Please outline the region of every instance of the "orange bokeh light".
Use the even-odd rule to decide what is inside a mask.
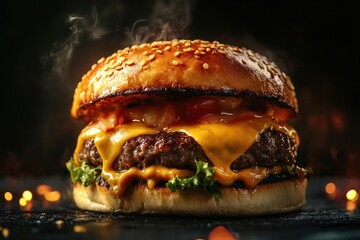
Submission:
[[[75,225],[73,229],[74,229],[74,232],[81,233],[82,233],[86,232],[86,228],[83,226],[79,225]]]
[[[325,191],[327,194],[331,194],[335,193],[336,189],[336,185],[334,183],[330,182],[325,186]]]
[[[31,201],[33,196],[31,192],[32,191],[26,190],[25,190],[22,195],[23,198],[27,201]]]
[[[350,212],[354,212],[357,208],[357,203],[353,201],[347,201],[346,206],[346,210]]]
[[[44,196],[47,201],[54,202],[59,201],[61,197],[61,195],[59,191],[53,191],[49,192],[46,192],[44,195]]]
[[[236,240],[236,238],[226,227],[222,226],[219,226],[215,228],[210,232],[208,240]]]
[[[26,206],[27,202],[25,198],[20,198],[19,201],[19,205],[23,207]]]
[[[355,189],[353,189],[349,190],[346,194],[346,198],[350,201],[354,201],[358,200],[359,196],[359,195]]]
[[[13,196],[11,192],[5,192],[4,197],[6,201],[11,201],[13,198]]]
[[[37,194],[42,195],[46,195],[44,194],[52,191],[53,191],[52,187],[48,185],[44,184],[37,186],[36,190]]]

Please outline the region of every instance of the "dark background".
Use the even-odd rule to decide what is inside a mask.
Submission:
[[[174,37],[183,38],[213,40],[249,48],[267,56],[280,66],[291,78],[296,88],[301,113],[293,122],[302,139],[298,159],[302,166],[311,165],[316,175],[328,175],[360,177],[360,157],[358,92],[360,88],[359,40],[356,36],[359,30],[358,10],[354,3],[343,1],[209,1],[201,0],[185,2],[173,1],[166,2],[150,1],[76,1],[72,0],[56,1],[29,1],[5,1],[2,5],[1,30],[1,95],[2,111],[1,115],[0,176],[31,176],[59,174],[67,174],[64,164],[70,158],[75,146],[77,136],[83,124],[72,120],[69,113],[74,89],[81,76],[101,57],[139,41],[152,41],[160,36],[170,39]]]

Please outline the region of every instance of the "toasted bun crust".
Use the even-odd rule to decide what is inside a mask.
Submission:
[[[260,185],[253,189],[228,188],[222,189],[222,199],[217,199],[202,190],[189,190],[173,192],[166,188],[160,188],[148,189],[146,185],[137,185],[128,189],[122,198],[115,197],[107,188],[94,184],[90,187],[84,187],[80,184],[76,184],[73,189],[74,201],[80,209],[104,212],[135,213],[165,215],[183,215],[206,216],[243,216],[273,214],[284,213],[300,209],[305,203],[305,199],[307,179],[300,180],[289,180],[268,184]]]
[[[215,42],[210,42],[199,40],[192,41],[188,40],[160,41],[147,44],[137,45],[121,50],[106,58],[102,58],[84,75],[75,92],[71,113],[74,118],[89,120],[102,109],[110,108],[115,104],[126,105],[146,98],[191,95],[216,95],[242,97],[251,97],[262,98],[267,101],[269,100],[277,106],[286,110],[290,116],[297,112],[298,108],[294,88],[288,76],[280,70],[273,62],[269,62],[267,58],[244,48],[226,45]]]

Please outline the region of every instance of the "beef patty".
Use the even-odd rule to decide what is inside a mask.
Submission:
[[[206,162],[213,165],[195,139],[182,132],[161,132],[156,134],[148,134],[138,136],[127,141],[122,147],[121,153],[115,160],[112,165],[113,169],[119,172],[134,167],[142,169],[152,165],[162,165],[169,168],[187,169],[194,170],[196,169],[194,160]],[[252,166],[269,167],[277,165],[291,165],[295,164],[296,151],[297,151],[294,141],[285,133],[277,131],[270,127],[264,130],[248,150],[231,164],[231,170],[238,171]],[[93,139],[85,141],[84,146],[79,156],[79,160],[87,160],[95,166],[102,164],[102,160],[97,150]]]

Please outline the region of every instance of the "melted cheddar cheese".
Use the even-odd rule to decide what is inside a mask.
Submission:
[[[230,169],[231,163],[239,157],[251,146],[258,136],[265,128],[272,127],[277,130],[287,133],[298,144],[298,137],[296,131],[292,128],[269,117],[263,116],[257,116],[250,120],[227,123],[203,123],[188,125],[180,125],[171,127],[163,131],[172,132],[184,132],[195,139],[214,166],[215,174],[215,180],[219,182],[222,186],[230,186],[237,180],[243,181],[248,188],[254,187],[270,174],[277,174],[283,170],[279,167],[270,168],[256,167],[250,168],[235,172]],[[115,172],[112,168],[112,164],[115,159],[121,152],[122,147],[126,141],[143,134],[153,134],[159,131],[155,128],[149,127],[142,123],[134,123],[119,125],[115,128],[109,131],[104,131],[96,125],[89,125],[80,134],[78,140],[78,144],[74,154],[74,160],[79,164],[78,156],[84,145],[84,141],[93,138],[97,149],[103,161],[103,169],[101,175],[110,185],[113,191],[120,196],[133,180],[140,179],[146,180],[149,188],[153,188],[157,181],[166,180],[170,180],[177,176],[181,178],[190,176],[195,173],[189,170],[171,169],[161,166],[151,166],[145,169],[138,169],[133,167],[126,171],[122,172]]]

